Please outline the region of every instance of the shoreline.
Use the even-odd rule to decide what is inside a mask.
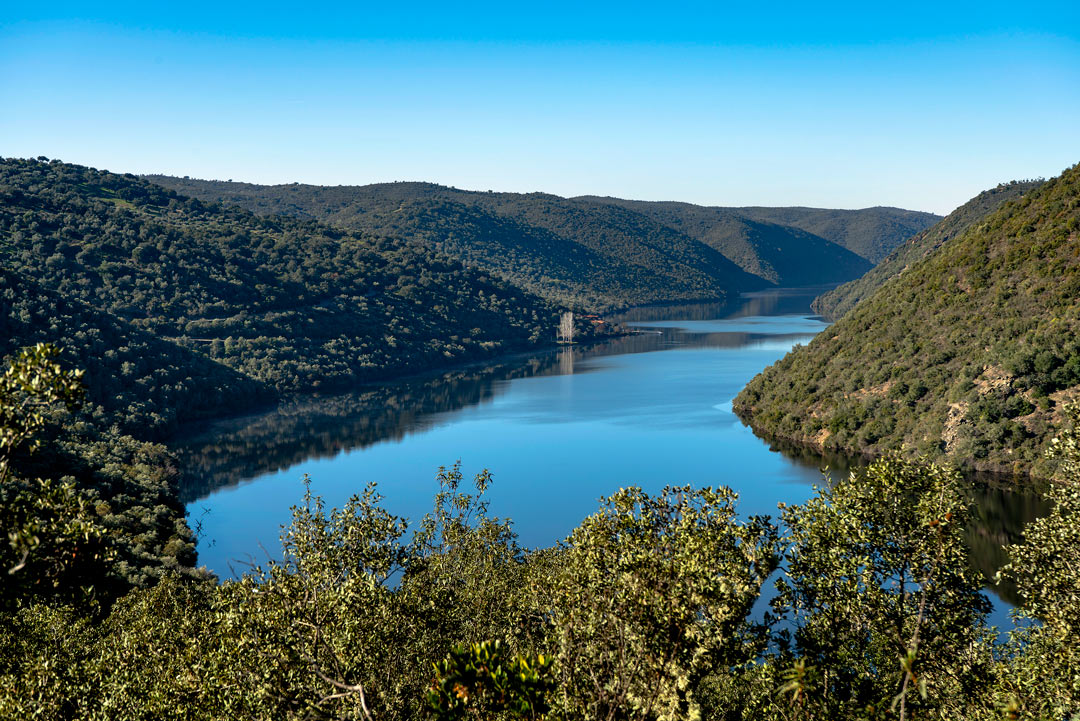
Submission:
[[[807,438],[797,438],[768,432],[755,425],[753,421],[754,413],[744,408],[733,407],[733,412],[742,424],[751,430],[753,434],[762,440],[781,449],[785,446],[794,451],[808,452],[823,458],[843,458],[849,467],[867,465],[886,456],[882,454],[870,453],[860,449],[845,449],[827,448],[823,445]],[[1022,489],[1038,489],[1054,482],[1051,478],[1035,475],[1030,468],[1020,473],[999,467],[991,468],[977,468],[965,465],[958,465],[952,457],[945,455],[932,457],[922,457],[927,461],[952,468],[960,473],[968,480],[984,486],[1011,490]]]

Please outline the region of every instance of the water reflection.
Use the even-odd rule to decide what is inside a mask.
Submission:
[[[644,323],[641,331],[593,345],[566,347],[502,362],[367,388],[361,391],[326,397],[308,397],[288,402],[269,412],[202,423],[175,436],[170,445],[182,462],[181,502],[188,504],[221,488],[239,485],[268,473],[284,470],[309,459],[330,458],[354,449],[362,449],[384,441],[398,441],[447,421],[446,413],[489,402],[510,380],[588,372],[604,369],[583,361],[680,348],[755,349],[787,349],[795,342],[806,342],[821,324],[801,318],[791,318],[778,334],[775,318],[767,332],[754,333],[755,325],[728,325],[735,330],[689,333],[678,327],[653,327]],[[749,318],[740,307],[732,311],[732,318]],[[714,318],[719,306],[712,305],[706,314]]]
[[[206,424],[171,443],[185,470],[182,497],[196,515],[209,508],[199,560],[222,573],[231,561],[262,547],[274,548],[277,530],[302,492],[295,480],[310,471],[329,505],[338,505],[370,480],[379,480],[393,512],[415,518],[427,508],[434,468],[461,458],[496,471],[495,512],[512,517],[525,545],[550,545],[596,509],[596,499],[632,482],[653,493],[668,483],[727,484],[739,491],[742,512],[775,514],[777,500],[798,504],[810,496],[824,466],[836,477],[860,461],[756,437],[731,413],[730,400],[757,371],[782,356],[793,344],[807,342],[826,325],[807,310],[817,289],[753,294],[734,306],[688,306],[633,310],[613,320],[634,325],[639,332],[590,346],[575,346],[401,382],[363,388],[346,395],[298,399],[270,412]],[[1018,541],[1024,524],[1047,511],[1038,493],[975,482],[971,488],[977,510],[969,535],[977,567],[990,579],[1004,560],[1002,545]],[[1015,603],[1014,589],[994,588],[1006,602]]]
[[[1031,521],[1044,516],[1050,512],[1050,505],[1037,487],[1025,485],[1007,487],[983,480],[973,480],[969,491],[973,497],[975,513],[967,532],[968,544],[972,551],[972,560],[977,570],[981,572],[988,585],[999,598],[1014,606],[1021,602],[1014,584],[1005,582],[995,583],[994,575],[1009,560],[1003,546],[1019,543],[1022,539],[1024,526]]]
[[[735,304],[714,303],[678,304],[634,308],[614,316],[610,320],[623,323],[639,323],[655,321],[696,321],[757,316],[807,315],[810,311],[806,298],[812,299],[822,293],[835,288],[835,284],[798,288],[776,288],[743,294]]]
[[[1020,601],[1013,583],[995,581],[996,572],[1009,560],[1004,546],[1021,542],[1024,528],[1028,523],[1049,513],[1050,507],[1040,486],[1027,480],[1009,479],[996,475],[972,473],[966,476],[966,491],[971,502],[973,513],[966,534],[973,567],[980,573],[990,590],[1010,606],[1017,606]],[[772,449],[803,465],[823,469],[823,482],[845,477],[854,469],[868,464],[870,459],[863,457],[851,457],[831,452],[822,452],[802,444],[765,437],[755,431],[757,436]]]

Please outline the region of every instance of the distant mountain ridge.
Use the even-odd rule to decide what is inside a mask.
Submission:
[[[614,198],[597,198],[587,196],[581,199],[614,205],[640,213],[700,241],[722,253],[746,271],[777,285],[802,286],[829,283],[860,276],[873,266],[870,262],[840,245],[796,227],[749,219],[728,209],[707,207],[675,202],[630,201]]]
[[[1053,430],[1063,422],[1063,405],[1080,400],[1080,164],[1041,185],[1015,184],[982,195],[913,245],[914,255],[904,273],[894,274],[805,347],[798,347],[754,378],[734,401],[734,410],[760,433],[834,451],[875,455],[895,450],[965,463],[974,470],[1041,475],[1045,470],[1043,454]],[[978,214],[995,202],[999,207],[987,215]],[[947,229],[955,225],[965,228],[952,237]]]
[[[740,207],[726,209],[755,220],[793,226],[827,239],[840,245],[876,264],[885,258],[893,250],[913,235],[941,220],[942,216],[930,213],[883,206],[878,206],[858,210],[809,208],[805,207]]]
[[[414,238],[552,301],[583,309],[609,309],[662,302],[722,300],[734,293],[776,285],[811,285],[850,280],[867,271],[872,264],[838,244],[797,227],[748,218],[728,210],[673,203],[656,204],[590,196],[567,198],[541,193],[522,194],[458,190],[429,183],[406,182],[360,186],[262,185],[151,175],[146,178],[183,194],[209,201],[231,203],[262,215],[282,214],[315,219],[339,227]],[[896,210],[896,216],[923,228],[908,217],[925,217],[927,225],[937,216]],[[882,243],[900,243],[904,238],[888,238]]]
[[[327,187],[298,185],[268,186],[147,176],[149,180],[202,200],[235,204],[262,215],[284,214],[317,219],[336,227],[416,240],[550,300],[582,310],[602,310],[661,302],[729,300],[733,293],[764,287],[768,283],[745,272],[715,250],[648,219],[617,208],[581,203],[543,194],[482,193],[458,190],[427,183],[395,183],[353,187]]]

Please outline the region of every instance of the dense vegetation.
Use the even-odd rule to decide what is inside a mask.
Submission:
[[[1010,450],[1023,462],[1047,445],[1052,511],[1027,527],[1001,575],[1034,620],[1003,641],[986,624],[987,603],[969,541],[980,525],[958,472],[894,454],[823,486],[807,504],[781,508],[780,520],[740,516],[734,491],[673,486],[656,496],[622,488],[552,549],[521,549],[509,521],[489,517],[484,495],[493,478],[484,471],[467,490],[457,466],[441,470],[432,512],[411,528],[384,510],[373,487],[332,512],[307,493],[282,536],[282,557],[225,584],[194,569],[194,538],[178,501],[175,460],[146,437],[223,407],[531,346],[550,334],[558,308],[432,251],[430,245],[328,227],[303,218],[265,217],[184,198],[139,179],[46,161],[0,162],[0,340],[0,529],[0,717],[54,719],[466,719],[741,719],[1078,718],[1080,706],[1080,414],[1065,405],[1080,384],[1076,274],[1080,166],[987,218],[895,278],[795,357],[823,344],[848,372],[844,388],[878,404],[863,411],[900,429],[957,372],[946,400],[960,408],[959,425],[942,424],[938,444],[958,462],[997,468]],[[490,201],[504,220],[535,211],[528,224],[557,236],[599,218],[593,251],[633,248],[625,260],[686,270],[728,267],[644,217],[609,204],[509,196]],[[435,408],[455,401],[427,393],[424,382],[358,393],[359,403],[385,407],[400,393],[417,393]],[[862,355],[842,356],[856,345],[831,344],[847,333],[866,342]],[[373,422],[391,435],[398,420],[388,412]],[[876,442],[854,423],[833,430]],[[350,418],[348,403],[315,414]],[[803,392],[795,380],[774,392]],[[38,341],[62,339],[65,351]]]
[[[25,595],[64,600],[92,610],[134,587],[148,587],[167,573],[193,575],[195,540],[184,519],[184,509],[176,494],[177,468],[164,447],[135,439],[106,424],[99,410],[84,405],[84,374],[62,369],[59,352],[49,344],[38,344],[16,352],[0,380],[0,525],[7,539],[0,552],[6,576],[0,592],[0,608],[9,608]],[[20,573],[6,573],[13,568],[21,568]]]
[[[64,413],[78,399],[79,375],[58,366],[49,347],[19,353],[0,385],[2,511],[11,542],[0,557],[10,580],[0,594],[0,715],[6,718],[79,719],[523,718],[528,719],[971,719],[1072,719],[1080,708],[1080,510],[1080,417],[1076,413],[1053,447],[1061,462],[1051,515],[1032,524],[1002,573],[1017,586],[1036,622],[1002,643],[984,621],[987,603],[962,538],[971,516],[958,474],[937,466],[889,457],[832,484],[805,505],[782,508],[782,526],[765,517],[738,518],[736,494],[727,489],[673,487],[651,497],[634,488],[619,490],[557,547],[528,551],[518,546],[510,522],[489,517],[484,495],[492,476],[482,472],[469,493],[457,468],[442,469],[433,509],[409,535],[404,521],[383,511],[373,487],[331,512],[307,494],[282,535],[283,557],[223,585],[180,569],[143,588],[95,583],[122,568],[115,551],[126,540],[101,528],[108,513],[74,484],[34,479],[10,463],[56,441],[41,435],[50,412]],[[778,590],[764,617],[750,613],[775,572]]]
[[[888,281],[805,347],[799,347],[757,376],[735,400],[735,409],[760,432],[834,450],[875,455],[894,448],[938,458],[946,457],[976,469],[1012,473],[1040,473],[1039,460],[1066,403],[1080,392],[1080,167],[1074,167],[986,217]]]
[[[646,217],[611,206],[569,200],[545,194],[477,193],[424,183],[402,183],[330,187],[299,185],[268,186],[150,176],[151,180],[194,197],[232,203],[259,213],[285,213],[315,218],[338,227],[415,238],[470,265],[482,268],[538,295],[576,308],[606,309],[679,300],[725,300],[734,292],[765,286],[765,281],[747,274],[716,251]]]
[[[957,237],[1008,201],[1021,197],[1025,193],[1037,187],[1043,181],[1012,181],[983,192],[955,210],[944,219],[910,238],[864,275],[827,292],[815,299],[812,309],[825,317],[835,321],[862,299],[869,297],[889,279],[903,272],[909,267],[933,252],[951,238]]]
[[[84,378],[91,404],[83,409],[85,415],[116,424],[122,431],[147,437],[165,434],[181,422],[221,412],[224,403],[240,408],[273,398],[272,388],[204,355],[201,351],[160,337],[114,315],[77,300],[66,298],[15,272],[0,268],[0,356],[11,354],[21,346],[57,340],[65,348],[65,363],[88,370]]]
[[[792,287],[825,284],[859,276],[872,267],[870,262],[839,245],[795,227],[747,219],[727,209],[672,202],[629,201],[612,198],[597,198],[597,202],[605,202],[635,211],[667,226],[675,228],[717,250],[748,272],[778,285]]]
[[[0,162],[0,258],[6,302],[0,320],[6,331],[0,353],[43,338],[44,334],[76,351],[89,376],[92,401],[122,412],[124,423],[168,426],[175,420],[242,406],[252,400],[286,392],[341,388],[406,372],[480,359],[553,342],[558,309],[536,297],[439,254],[414,241],[347,232],[292,217],[262,218],[233,207],[225,208],[182,197],[144,180],[57,162],[11,159]]]
[[[296,184],[272,186],[149,175],[149,179],[192,197],[236,204],[259,214],[284,214],[316,219],[338,227],[417,237],[437,249],[556,302],[580,308],[612,308],[681,300],[721,300],[734,292],[771,285],[809,285],[843,281],[861,275],[871,264],[840,246],[849,239],[873,232],[893,247],[905,239],[881,228],[886,219],[915,233],[937,217],[887,208],[835,213],[872,213],[876,219],[838,235],[841,245],[798,228],[752,219],[733,211],[674,203],[640,203],[608,198],[585,197],[568,199],[540,193],[522,194],[464,191],[426,183],[405,183],[328,187]],[[803,210],[798,219],[832,217],[833,211]]]
[[[763,207],[744,207],[729,209],[750,219],[796,227],[836,243],[865,258],[874,264],[881,262],[892,250],[901,245],[910,237],[939,221],[941,217],[930,213],[886,207],[875,207],[857,210],[823,209],[799,207],[769,208]]]

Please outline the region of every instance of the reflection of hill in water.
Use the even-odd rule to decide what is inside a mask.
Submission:
[[[292,401],[266,414],[222,420],[175,441],[172,447],[182,461],[184,476],[180,497],[185,504],[221,488],[233,486],[266,473],[282,470],[311,458],[322,458],[387,440],[399,440],[407,434],[430,426],[436,415],[485,402],[494,396],[496,383],[515,378],[559,372],[559,353],[548,357],[460,371],[431,378],[391,384],[345,395]]]
[[[835,288],[834,284],[806,288],[774,289],[742,294],[737,304],[694,304],[640,307],[631,309],[612,317],[613,321],[625,323],[678,320],[714,320],[718,318],[736,318],[750,316],[801,314],[810,315],[810,301],[822,293]]]
[[[650,352],[670,348],[743,348],[766,342],[805,341],[807,334],[782,335],[741,332],[685,333],[675,328],[652,327],[647,330],[589,346],[573,346],[481,367],[476,367],[369,388],[340,396],[298,399],[268,413],[202,424],[197,431],[174,440],[171,447],[181,457],[185,481],[180,493],[185,504],[223,488],[234,486],[270,472],[286,469],[310,458],[321,458],[387,441],[394,441],[439,424],[441,415],[492,400],[506,381],[520,378],[588,372],[593,366],[584,362],[608,356]],[[971,489],[976,509],[969,535],[975,565],[989,580],[1005,560],[1002,545],[1019,541],[1023,525],[1049,510],[1038,493],[974,478]],[[659,309],[635,309],[613,320],[630,323],[663,320],[704,320],[804,313],[815,292],[773,293],[747,296],[740,306],[672,306]],[[805,466],[819,469],[827,465],[834,478],[847,473],[855,460],[835,455],[827,457],[805,447],[763,438],[772,449]],[[998,587],[993,590],[1007,602],[1016,604],[1015,589]]]
[[[975,513],[967,535],[974,565],[981,572],[997,595],[1014,606],[1020,601],[1015,587],[1010,583],[993,584],[994,574],[1009,560],[1003,546],[1021,542],[1023,528],[1028,522],[1048,514],[1051,508],[1041,493],[1032,487],[1010,488],[976,482],[973,486],[972,492],[975,499]]]
[[[486,402],[499,393],[499,384],[517,378],[570,374],[589,370],[581,362],[607,356],[651,352],[676,346],[690,348],[742,348],[765,340],[784,341],[786,336],[727,333],[686,334],[676,329],[661,328],[633,334],[589,346],[572,346],[529,357],[520,357],[497,364],[471,368],[379,386],[340,396],[298,399],[267,413],[206,423],[174,439],[171,445],[182,461],[185,479],[180,494],[185,504],[224,487],[234,486],[263,474],[285,469],[310,458],[322,458],[389,440],[397,440],[438,423],[438,415]]]
[[[973,504],[972,520],[966,535],[972,554],[972,566],[982,574],[991,590],[1004,601],[1015,607],[1019,602],[1015,587],[1009,583],[994,584],[995,573],[1009,560],[1003,546],[1021,542],[1023,527],[1031,521],[1048,514],[1050,508],[1039,489],[1027,481],[1017,481],[984,474],[969,474],[968,479],[968,492]],[[827,468],[830,478],[842,478],[854,467],[866,465],[869,460],[864,458],[853,459],[833,453],[823,454],[807,446],[780,439],[771,439],[754,430],[755,435],[768,444],[770,448],[807,467]]]

